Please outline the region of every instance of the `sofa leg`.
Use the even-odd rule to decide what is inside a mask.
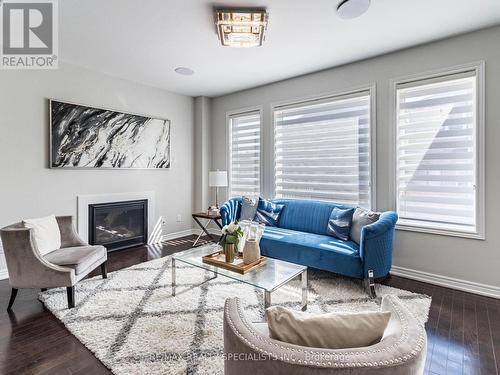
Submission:
[[[70,286],[72,287],[67,287],[67,292],[68,308],[70,309],[74,307],[75,303],[75,293],[74,286]]]
[[[373,270],[368,270],[367,277],[365,280],[365,286],[369,296],[370,296],[371,299],[376,298],[375,284],[373,274]]]
[[[107,279],[107,261],[105,261],[105,262],[101,264],[101,271],[102,277],[103,279]]]
[[[13,304],[16,298],[18,291],[18,289],[14,288],[11,289],[11,294],[9,302],[7,309],[7,311],[11,311],[12,307]]]

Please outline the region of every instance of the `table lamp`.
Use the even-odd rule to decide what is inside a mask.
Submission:
[[[215,187],[216,191],[215,198],[215,207],[219,209],[218,202],[218,188],[221,187],[227,187],[228,185],[227,173],[226,171],[222,171],[216,170],[218,171],[210,171],[209,174],[209,186],[211,187]]]

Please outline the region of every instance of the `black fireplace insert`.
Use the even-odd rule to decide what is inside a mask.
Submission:
[[[94,204],[89,204],[89,243],[93,245],[103,245],[110,251],[123,249],[146,244],[148,239],[147,200],[134,200],[128,201]]]

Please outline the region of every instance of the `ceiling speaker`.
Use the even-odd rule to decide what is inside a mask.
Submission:
[[[360,16],[367,11],[370,5],[370,0],[342,0],[339,4],[337,8],[337,13],[340,18],[345,19],[350,19],[355,18]]]

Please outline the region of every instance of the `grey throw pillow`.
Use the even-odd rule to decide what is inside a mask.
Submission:
[[[240,216],[240,221],[247,220],[253,221],[257,210],[259,199],[258,197],[254,198],[243,196],[242,199],[242,206]]]
[[[350,239],[359,245],[360,243],[360,239],[362,228],[366,225],[372,224],[378,220],[380,216],[380,213],[371,211],[365,208],[357,207],[353,215],[350,230]]]

